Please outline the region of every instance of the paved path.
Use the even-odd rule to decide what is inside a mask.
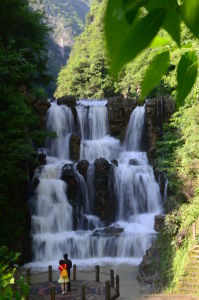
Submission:
[[[86,287],[86,299],[89,300],[104,300],[105,298],[105,287],[103,283],[92,282],[88,281],[83,281],[77,280],[79,281],[71,281],[72,289],[73,290],[65,295],[61,295],[61,285],[56,282],[49,283],[49,282],[37,284],[32,284],[31,286],[31,290],[29,299],[32,300],[47,300],[51,299],[51,287],[54,286],[55,288],[55,296],[56,300],[66,299],[67,300],[80,300],[81,298],[81,288],[84,284]],[[116,296],[115,290],[111,288],[111,295],[112,297]]]
[[[141,300],[199,300],[199,297],[188,295],[162,295],[158,294],[156,295],[146,296],[140,299]]]

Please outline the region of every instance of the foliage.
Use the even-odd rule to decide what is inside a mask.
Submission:
[[[67,94],[72,94],[78,97],[86,97],[103,98],[113,94],[114,87],[114,83],[113,79],[109,73],[108,65],[104,43],[103,24],[102,20],[103,18],[105,7],[105,1],[94,0],[90,11],[87,16],[87,20],[84,32],[77,38],[66,67],[62,69],[58,77],[58,86],[55,95],[58,97]]]
[[[189,251],[193,245],[192,234],[192,224],[199,221],[199,196],[198,187],[199,177],[198,154],[199,144],[198,133],[199,129],[198,119],[199,109],[197,103],[197,97],[194,102],[189,100],[189,105],[181,107],[173,116],[169,125],[164,125],[164,134],[162,138],[157,144],[157,150],[156,169],[168,175],[169,182],[168,189],[168,198],[165,207],[167,214],[165,218],[165,224],[163,229],[158,236],[157,243],[157,247],[159,255],[160,264],[155,266],[155,270],[160,274],[160,280],[158,286],[167,290],[175,290],[184,271],[186,264]]]
[[[163,39],[158,34],[161,28],[167,32],[176,43],[179,48],[181,45],[181,31],[182,33],[181,22],[183,21],[192,33],[199,37],[199,32],[197,18],[197,13],[199,9],[198,1],[194,0],[189,1],[185,0],[180,2],[171,0],[164,0],[160,1],[150,0],[137,1],[119,0],[117,1],[109,0],[107,5],[105,17],[105,31],[107,46],[109,52],[112,71],[116,74],[120,71],[123,66],[133,59],[151,44],[151,47],[158,46],[160,52],[165,51],[165,39]],[[198,68],[198,60],[196,51],[192,50],[186,52],[181,58],[178,65],[177,78],[178,83],[177,88],[177,102],[178,106],[182,105],[185,99],[190,92],[196,80]],[[164,66],[164,60],[158,65],[163,67],[152,76],[150,89],[155,88],[167,70]],[[147,86],[148,82],[148,75],[152,64],[146,72],[142,86],[143,87]],[[168,42],[167,50],[171,51],[176,50]],[[148,89],[141,95],[143,99]],[[117,35],[113,29],[116,29]],[[126,49],[132,49],[129,51]],[[154,59],[152,63],[154,64]]]
[[[0,105],[0,193],[0,235],[2,245],[7,245],[12,249],[21,249],[24,240],[29,234],[28,213],[26,197],[27,193],[29,177],[36,163],[36,159],[35,145],[41,144],[45,133],[40,131],[38,116],[33,111],[31,104],[33,97],[30,93],[37,88],[38,84],[44,84],[48,82],[48,77],[46,74],[46,64],[47,58],[45,37],[48,31],[47,27],[43,22],[43,16],[38,12],[33,12],[30,8],[27,0],[6,0],[0,2]]]
[[[0,299],[5,300],[16,299],[20,300],[25,298],[29,293],[29,287],[27,283],[25,283],[23,277],[20,277],[19,281],[16,280],[17,264],[19,257],[19,253],[10,252],[5,246],[1,246],[0,249]],[[18,289],[16,291],[13,287],[18,285]]]

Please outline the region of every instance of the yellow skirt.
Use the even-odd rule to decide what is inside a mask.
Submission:
[[[64,278],[60,276],[59,280],[57,281],[62,284],[62,283],[66,283],[69,282],[69,278],[68,277]]]

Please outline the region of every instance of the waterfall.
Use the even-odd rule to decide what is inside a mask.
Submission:
[[[79,100],[76,107],[78,126],[78,134],[81,140],[80,151],[80,160],[84,159],[88,160],[87,172],[84,176],[77,171],[76,163],[69,161],[70,155],[70,136],[75,130],[72,112],[67,106],[52,103],[47,115],[47,129],[56,133],[57,138],[48,138],[45,151],[48,155],[46,166],[36,168],[35,175],[39,182],[32,200],[32,233],[34,260],[35,265],[46,265],[50,263],[55,264],[66,251],[76,263],[99,263],[103,261],[127,262],[138,263],[156,237],[156,233],[154,229],[154,217],[162,212],[162,201],[158,185],[155,179],[152,166],[149,165],[147,154],[144,150],[143,142],[145,127],[145,107],[136,107],[131,114],[123,145],[118,140],[110,135],[107,107],[107,101]],[[114,207],[110,207],[110,214],[114,220],[112,224],[107,224],[107,220],[100,219],[96,212],[98,208],[97,199],[104,195],[96,195],[96,169],[96,161],[100,158],[106,159],[104,167],[108,166],[109,173],[106,178],[109,196],[113,198]],[[68,180],[74,180],[74,187],[72,191],[76,195],[73,199],[68,196],[69,188],[64,180],[63,170],[69,171]],[[74,229],[74,217],[76,225]],[[102,181],[98,181],[99,186]]]
[[[51,103],[51,107],[49,109],[47,113],[47,130],[52,131],[50,132],[55,132],[57,136],[57,138],[51,139],[47,138],[47,146],[49,155],[54,156],[61,159],[69,159],[70,157],[69,144],[70,140],[70,136],[74,129],[74,122],[73,115],[70,108],[67,107],[63,105],[58,105],[54,103]]]

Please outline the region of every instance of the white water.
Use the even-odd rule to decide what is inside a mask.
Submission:
[[[80,202],[84,204],[77,215],[78,230],[73,232],[73,212],[66,195],[66,184],[60,179],[62,167],[70,157],[68,138],[75,128],[71,110],[64,106],[52,105],[47,114],[47,128],[56,131],[58,139],[48,141],[46,152],[53,156],[47,158],[47,164],[40,172],[40,168],[34,173],[40,181],[32,201],[33,208],[32,215],[32,230],[34,261],[33,266],[44,266],[50,263],[55,264],[66,251],[74,261],[80,265],[87,263],[92,264],[110,262],[119,262],[138,263],[156,236],[154,229],[154,216],[162,212],[161,199],[158,185],[155,180],[152,167],[149,165],[146,152],[141,152],[145,120],[145,107],[137,107],[131,115],[124,143],[122,146],[117,139],[110,136],[106,101],[87,101],[78,101],[77,110],[79,133],[81,141],[80,159],[87,159],[90,163],[87,173],[87,182],[85,182],[83,176],[77,172],[74,164],[73,168],[76,172]],[[101,157],[109,160],[118,159],[118,166],[113,165],[114,194],[118,203],[118,211],[115,217],[116,222],[110,226],[114,228],[124,228],[120,234],[94,233],[94,229],[99,228],[103,229],[104,223],[94,214],[95,176],[94,160]]]

